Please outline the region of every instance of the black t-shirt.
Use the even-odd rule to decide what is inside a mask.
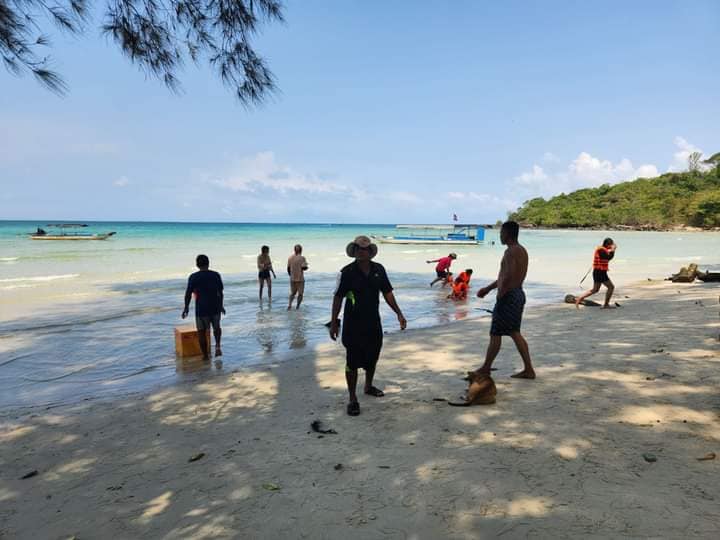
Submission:
[[[364,274],[356,262],[351,263],[341,270],[338,284],[335,295],[345,299],[344,314],[342,329],[344,339],[351,335],[363,335],[370,336],[381,332],[381,323],[379,311],[379,292],[387,293],[393,290],[383,266],[371,261],[369,274]]]
[[[195,293],[195,314],[199,317],[206,317],[220,314],[223,306],[222,301],[223,283],[219,273],[211,270],[201,270],[190,275],[188,282],[186,293],[186,303],[192,293]]]

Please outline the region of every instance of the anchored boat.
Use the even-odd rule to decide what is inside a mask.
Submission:
[[[88,224],[68,223],[61,223],[59,224],[49,224],[45,227],[58,229],[58,233],[49,233],[41,227],[37,228],[36,232],[29,235],[32,240],[105,240],[116,234],[116,232],[100,233],[87,233],[76,231],[78,229],[88,227]]]
[[[397,225],[396,228],[400,230],[398,234],[391,236],[378,235],[372,237],[380,243],[399,244],[441,244],[464,245],[476,245],[484,241],[484,225],[474,224],[434,225],[411,225]]]

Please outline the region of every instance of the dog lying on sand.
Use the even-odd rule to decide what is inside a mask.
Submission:
[[[496,398],[497,390],[494,381],[490,375],[473,371],[469,371],[465,379],[469,383],[464,402],[447,402],[452,406],[490,405],[496,402]]]

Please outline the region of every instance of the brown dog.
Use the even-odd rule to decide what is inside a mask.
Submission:
[[[466,378],[469,382],[465,401],[460,403],[448,402],[451,406],[487,405],[495,403],[497,391],[494,381],[490,375],[471,371]]]

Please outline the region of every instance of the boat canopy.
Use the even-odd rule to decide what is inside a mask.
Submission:
[[[404,224],[400,225],[396,225],[396,228],[401,229],[426,229],[439,230],[458,229],[479,228],[483,228],[486,226],[479,224],[446,224],[448,225],[432,224],[425,225],[419,224]]]
[[[49,224],[45,225],[48,227],[69,228],[75,228],[88,227],[88,225],[86,224],[70,223],[58,223],[56,224]]]

